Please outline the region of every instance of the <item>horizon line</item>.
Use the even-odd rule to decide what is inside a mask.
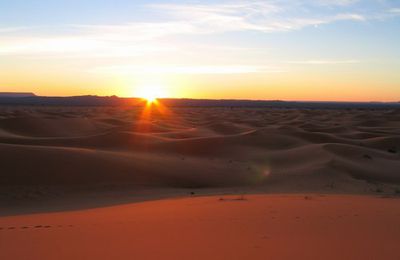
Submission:
[[[329,102],[334,103],[400,103],[400,100],[396,101],[386,101],[372,100],[368,101],[350,100],[345,101],[341,100],[296,100],[274,99],[267,99],[235,98],[200,98],[178,97],[161,97],[156,100],[200,100],[223,101],[238,101],[261,102],[300,102],[321,103],[325,103]],[[144,99],[141,97],[136,97],[132,96],[130,97],[126,96],[110,95],[102,95],[90,94],[63,96],[65,95],[38,95],[33,92],[26,91],[22,92],[18,92],[12,91],[14,92],[0,92],[0,99],[1,98],[25,98],[29,97],[50,98],[63,98],[86,97],[111,98],[113,97],[123,99]],[[29,94],[32,96],[21,96],[19,97],[1,96],[5,94]]]

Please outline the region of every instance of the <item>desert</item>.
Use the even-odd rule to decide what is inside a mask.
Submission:
[[[400,260],[400,1],[388,0],[118,0],[0,0],[0,260],[191,260],[319,260],[323,259],[364,260]]]
[[[75,107],[2,106],[0,112],[1,193],[0,197],[1,213],[0,222],[1,254],[3,259],[125,259],[129,258],[150,259],[242,259],[247,256],[253,259],[323,258],[330,259],[379,259],[397,259],[400,255],[395,249],[399,241],[400,152],[400,117],[397,108],[385,109],[326,109],[227,107],[168,107],[160,104],[151,106]],[[24,250],[14,250],[16,244]]]

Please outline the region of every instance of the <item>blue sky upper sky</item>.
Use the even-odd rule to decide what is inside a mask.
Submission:
[[[230,98],[272,98],[287,99],[400,100],[400,1],[390,0],[348,0],[330,1],[326,0],[216,1],[169,1],[87,0],[83,1],[37,0],[0,0],[0,88],[7,90],[28,90],[50,95],[91,94],[109,94],[132,95],[140,85],[158,84],[166,87],[171,96]]]

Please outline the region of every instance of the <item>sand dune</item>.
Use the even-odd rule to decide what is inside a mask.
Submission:
[[[397,111],[379,110],[323,110],[235,108],[165,108],[163,112],[156,108],[146,111],[138,107],[90,108],[47,107],[3,107],[0,111],[0,149],[2,156],[2,168],[0,185],[61,185],[111,183],[128,183],[132,185],[153,187],[235,187],[255,185],[260,189],[291,192],[298,185],[302,191],[318,191],[325,190],[341,192],[372,192],[378,188],[392,194],[400,183],[400,142],[399,117]]]
[[[337,259],[400,259],[400,253],[398,249],[400,233],[399,217],[400,209],[397,199],[387,199],[364,196],[265,195],[261,196],[231,196],[209,197],[164,200],[86,210],[6,217],[0,218],[0,259],[7,259],[149,259]]]
[[[235,108],[166,108],[154,107],[150,110],[136,107],[0,107],[0,259],[291,259],[400,259],[398,248],[399,243],[400,145],[399,111],[383,110]]]

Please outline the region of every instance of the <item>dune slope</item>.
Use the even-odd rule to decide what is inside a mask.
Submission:
[[[88,210],[6,217],[0,218],[0,259],[7,259],[149,259],[337,259],[400,259],[398,247],[400,240],[400,209],[398,199],[385,199],[366,196],[337,196],[263,195],[239,197],[234,196],[175,199],[148,202]]]

